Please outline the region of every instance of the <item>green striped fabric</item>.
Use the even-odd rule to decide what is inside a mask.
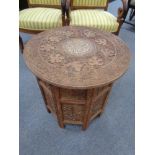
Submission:
[[[94,7],[92,6],[97,7],[105,7],[107,2],[107,0],[73,0],[73,6],[89,6],[87,7],[91,6]]]
[[[29,4],[31,5],[32,4],[38,4],[51,5],[60,5],[60,2],[62,1],[58,0],[29,0]]]
[[[118,28],[119,24],[117,21],[117,18],[113,16],[113,15],[108,12],[101,10],[95,10],[93,9],[85,10],[81,9],[83,10],[77,10],[71,11],[71,20],[70,25],[75,26],[85,26],[97,28],[103,30],[110,32],[116,32]]]
[[[44,30],[48,29],[62,26],[61,10],[52,8],[30,8],[20,11],[19,18],[19,27],[23,29],[34,30]]]

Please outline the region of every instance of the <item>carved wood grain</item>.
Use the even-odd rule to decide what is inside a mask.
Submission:
[[[65,124],[82,124],[82,128],[85,130],[88,126],[89,122],[102,113],[104,109],[114,81],[119,78],[125,73],[127,69],[129,64],[130,56],[129,50],[124,43],[118,37],[106,32],[103,32],[92,28],[80,27],[65,27],[52,30],[46,31],[35,36],[26,44],[23,55],[26,63],[29,68],[35,75],[37,79],[47,110],[49,110],[56,115],[58,120],[59,126],[63,128]],[[85,66],[87,69],[83,70]]]

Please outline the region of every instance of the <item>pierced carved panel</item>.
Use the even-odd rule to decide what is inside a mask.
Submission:
[[[86,90],[82,90],[70,89],[62,89],[61,88],[60,93],[62,99],[70,100],[79,101],[77,100],[81,101],[85,101],[86,99]]]
[[[84,112],[84,106],[80,105],[75,105],[67,104],[63,104],[62,108],[63,110],[63,114],[64,120],[71,121],[75,121],[75,124],[77,120],[78,121],[83,122],[83,118],[85,113]]]

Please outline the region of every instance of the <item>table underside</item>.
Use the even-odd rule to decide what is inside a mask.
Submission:
[[[112,87],[112,83],[108,84],[104,86],[95,88],[87,89],[68,89],[54,86],[38,78],[37,77],[38,84],[40,88],[47,110],[50,114],[52,112],[56,117],[58,121],[60,127],[63,128],[65,124],[81,124],[83,129],[85,130],[88,126],[90,121],[101,114],[103,111],[110,92]]]

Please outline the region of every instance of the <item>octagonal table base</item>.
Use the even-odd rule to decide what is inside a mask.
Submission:
[[[50,113],[52,112],[57,118],[60,127],[63,128],[65,124],[81,124],[83,129],[85,130],[88,126],[89,122],[102,113],[104,109],[107,100],[111,89],[112,87],[112,83],[107,85],[103,87],[99,87],[90,89],[67,89],[54,86],[42,80],[37,78],[38,83],[48,112]]]

